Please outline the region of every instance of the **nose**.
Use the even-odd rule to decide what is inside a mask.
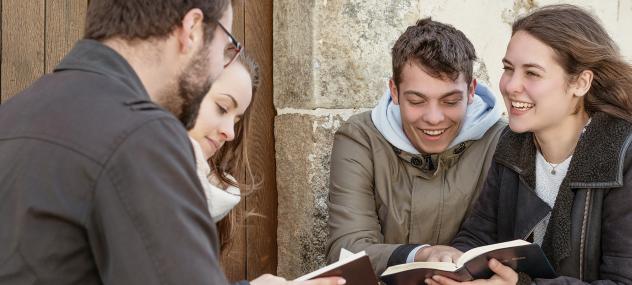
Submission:
[[[502,76],[499,87],[503,94],[507,95],[520,93],[521,92],[523,87],[522,82],[522,81],[519,75],[514,72],[510,74],[506,73]]]
[[[225,141],[232,141],[235,137],[234,125],[235,125],[233,120],[232,120],[226,119],[228,120],[223,120],[221,127],[220,132],[222,136]]]
[[[429,124],[432,125],[436,125],[440,123],[444,120],[445,117],[443,112],[441,108],[437,103],[432,103],[434,104],[429,104],[429,106],[422,112],[424,112],[422,116],[423,120]]]

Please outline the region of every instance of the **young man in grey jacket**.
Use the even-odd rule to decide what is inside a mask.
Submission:
[[[329,201],[329,221],[328,258],[330,262],[336,260],[342,247],[354,252],[365,250],[370,257],[377,273],[381,273],[388,266],[414,261],[422,244],[445,244],[451,241],[482,187],[499,136],[506,123],[501,120],[501,106],[488,88],[480,84],[473,77],[473,63],[476,58],[474,47],[464,34],[451,26],[428,19],[418,21],[399,37],[392,50],[393,76],[389,83],[390,89],[373,110],[353,116],[337,131],[332,152]]]
[[[239,45],[231,34],[232,8],[229,0],[177,0],[143,1],[91,0],[88,8],[85,39],[78,42],[52,73],[45,76],[0,107],[0,284],[228,284],[219,264],[217,232],[207,209],[206,200],[195,170],[193,152],[184,126],[191,126],[203,97],[223,68],[238,55]],[[251,284],[287,284],[284,279],[269,274],[255,280]],[[311,284],[336,284],[339,278],[311,282]],[[235,52],[224,58],[227,45]]]

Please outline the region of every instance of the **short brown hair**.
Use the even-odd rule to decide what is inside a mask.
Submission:
[[[158,1],[144,0],[90,0],[88,5],[85,33],[84,37],[88,39],[105,40],[114,37],[120,37],[127,40],[139,39],[164,38],[176,28],[189,10],[198,8],[204,13],[205,33],[205,42],[210,42],[217,22],[221,17],[230,4],[230,0],[162,0]]]
[[[556,54],[556,60],[567,73],[569,80],[575,80],[582,71],[588,70],[592,71],[594,75],[591,87],[584,97],[583,104],[587,113],[604,112],[612,116],[632,122],[632,66],[624,60],[617,46],[597,19],[586,11],[578,7],[570,5],[552,5],[540,8],[528,15],[517,20],[512,27],[512,35],[520,31],[524,31],[552,48]]]
[[[473,63],[476,59],[475,49],[473,45],[462,32],[450,25],[434,21],[430,18],[420,19],[414,26],[409,26],[405,32],[401,35],[392,48],[392,55],[393,77],[394,82],[398,86],[401,81],[401,73],[405,64],[412,63],[416,64],[426,72],[432,76],[437,78],[446,77],[455,81],[462,72],[465,80],[468,85],[472,82],[473,74]]]

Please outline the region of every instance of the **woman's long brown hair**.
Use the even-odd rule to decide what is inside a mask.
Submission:
[[[240,121],[235,126],[235,138],[231,141],[225,143],[208,161],[211,168],[211,174],[218,178],[223,186],[231,185],[240,188],[242,197],[246,196],[250,194],[259,187],[260,182],[250,165],[247,144],[247,130],[249,129],[252,106],[255,100],[255,95],[260,84],[260,74],[258,66],[252,57],[251,57],[243,51],[233,64],[238,64],[243,66],[249,74],[252,84],[252,97],[250,105],[242,116]],[[236,212],[232,209],[226,217],[217,223],[219,235],[220,249],[222,252],[230,248],[231,240],[235,233],[237,228],[244,217],[237,217]],[[234,176],[237,180],[236,182],[228,178],[226,174]]]
[[[585,96],[583,102],[586,112],[591,115],[596,112],[603,112],[632,123],[632,66],[624,60],[616,44],[596,18],[586,11],[573,5],[552,5],[543,7],[524,17],[517,20],[512,27],[512,35],[519,31],[524,31],[551,47],[556,53],[556,59],[569,76],[569,80],[575,80],[582,71],[588,70],[592,71],[594,75],[591,87]]]

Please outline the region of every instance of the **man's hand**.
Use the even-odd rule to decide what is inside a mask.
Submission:
[[[489,279],[482,279],[465,282],[460,282],[444,277],[436,275],[431,278],[433,279],[425,279],[426,284],[433,285],[455,285],[459,284],[466,285],[502,285],[509,284],[513,285],[518,283],[518,274],[510,267],[504,265],[499,262],[495,259],[491,259],[488,264],[489,268],[496,274]]]
[[[415,261],[430,262],[448,262],[455,263],[458,258],[464,253],[452,247],[448,246],[437,245],[423,248],[416,253],[415,257]]]
[[[305,281],[288,281],[281,277],[276,276],[269,274],[265,274],[249,282],[252,285],[342,285],[346,283],[346,280],[340,277],[335,277],[321,278]]]

